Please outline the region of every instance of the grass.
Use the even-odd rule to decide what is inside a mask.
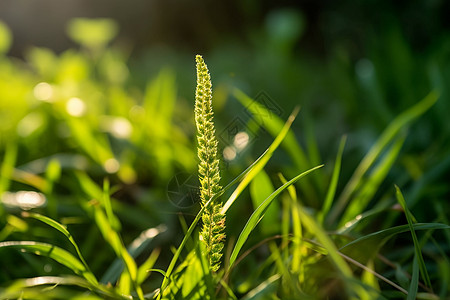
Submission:
[[[340,142],[328,141],[325,151],[315,130],[307,119],[310,112],[295,107],[290,115],[274,114],[273,110],[237,87],[227,89],[227,103],[235,104],[234,114],[246,110],[245,128],[233,133],[233,144],[221,145],[222,124],[227,124],[225,104],[216,102],[223,90],[219,82],[213,90],[201,90],[197,104],[206,99],[207,104],[197,105],[178,96],[176,72],[164,68],[143,86],[133,86],[123,54],[116,48],[77,32],[95,25],[95,32],[109,31],[104,37],[113,36],[116,28],[107,21],[93,23],[76,20],[69,30],[81,48],[57,55],[46,49],[32,49],[24,64],[0,54],[0,131],[0,191],[2,202],[0,206],[0,299],[365,299],[446,299],[450,297],[449,225],[445,175],[448,163],[445,139],[438,138],[424,150],[415,150],[421,138],[420,129],[431,113],[437,125],[446,94],[435,89],[391,117],[363,153],[355,135],[339,136]],[[204,190],[199,203],[197,186],[186,179],[175,192],[169,182],[181,172],[193,175],[197,166],[195,136],[194,107],[196,105],[199,158],[213,172],[199,173]],[[226,228],[206,231],[200,227],[216,216],[226,217]],[[216,240],[224,246],[206,245],[200,241],[223,231],[228,238]],[[234,139],[245,130],[248,138],[253,131],[255,140],[243,147]],[[225,162],[221,154],[225,146],[237,156]],[[213,80],[218,76],[213,63],[209,63]],[[191,202],[189,207],[179,206],[179,199]],[[221,253],[211,260],[211,250]],[[443,76],[436,68],[434,78]],[[172,198],[169,190],[181,198]],[[206,111],[197,108],[209,106]]]

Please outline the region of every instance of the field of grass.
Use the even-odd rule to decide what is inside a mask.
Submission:
[[[69,24],[68,35],[80,46],[57,54],[48,49],[33,47],[20,59],[5,55],[12,40],[8,28],[0,21],[0,299],[450,299],[450,185],[450,126],[447,117],[450,112],[448,38],[444,36],[424,53],[415,53],[394,25],[383,37],[369,39],[367,57],[356,61],[345,51],[346,45],[333,45],[325,63],[310,57],[294,58],[288,35],[283,41],[270,36],[255,38],[254,45],[229,44],[203,55],[212,79],[212,112],[204,107],[209,105],[206,73],[198,73],[196,93],[195,54],[149,51],[148,56],[129,58],[126,51],[112,42],[117,28],[110,20],[90,21],[78,19]]]

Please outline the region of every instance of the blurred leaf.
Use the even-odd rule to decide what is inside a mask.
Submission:
[[[12,43],[12,36],[11,32],[5,23],[0,20],[0,55],[7,52],[9,49]]]
[[[435,91],[432,91],[422,100],[396,117],[383,132],[376,142],[371,148],[360,163],[345,187],[332,210],[331,210],[329,219],[331,224],[333,223],[349,201],[351,196],[361,183],[363,177],[383,151],[384,151],[389,144],[397,135],[403,127],[427,111],[439,98],[439,93]]]
[[[86,47],[95,49],[103,47],[115,37],[118,31],[118,27],[116,23],[111,19],[101,18],[95,19],[79,18],[75,18],[70,20],[67,27],[67,32],[70,38],[76,42]]]
[[[277,274],[273,275],[266,280],[258,286],[246,294],[246,296],[241,299],[250,300],[259,300],[268,299],[268,297],[274,293],[278,287],[278,280],[280,279],[281,275]]]
[[[385,179],[398,156],[405,140],[405,136],[400,136],[386,152],[385,156],[361,184],[355,193],[356,194],[345,211],[344,214],[340,220],[339,227],[344,226],[349,221],[356,217],[363,212],[379,188],[383,180]]]

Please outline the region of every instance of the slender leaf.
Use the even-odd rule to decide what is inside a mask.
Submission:
[[[342,157],[347,137],[343,136],[341,139],[338,150],[331,180],[327,193],[324,203],[318,217],[318,221],[322,224],[325,217],[328,213],[332,205],[335,195],[339,177],[341,167]]]
[[[70,232],[67,230],[66,226],[65,226],[54,220],[45,216],[35,213],[22,212],[22,216],[36,219],[48,225],[62,233],[63,233],[74,247],[76,251],[79,258],[87,270],[89,270],[89,269],[88,265],[84,259],[78,246]]]
[[[374,196],[382,182],[384,180],[399,154],[405,139],[405,135],[397,140],[387,152],[385,156],[382,160],[376,167],[364,183],[358,189],[357,193],[355,197],[351,202],[345,212],[339,223],[339,226],[342,226],[355,217],[362,213]]]
[[[250,217],[244,228],[239,236],[231,255],[228,269],[231,269],[235,261],[240,250],[250,234],[259,222],[269,206],[276,197],[289,186],[297,181],[301,178],[315,170],[320,168],[324,165],[320,165],[304,172],[298,175],[280,187],[267,198],[253,213]]]
[[[436,91],[432,91],[422,100],[396,117],[383,132],[381,135],[360,163],[338,199],[330,214],[330,223],[333,223],[345,207],[354,191],[360,183],[364,175],[370,168],[386,147],[397,135],[403,127],[407,125],[412,121],[427,111],[439,98],[439,93]]]
[[[396,197],[398,201],[402,207],[405,212],[406,217],[413,241],[415,250],[415,254],[417,258],[419,264],[420,272],[425,283],[429,287],[431,287],[431,283],[422,254],[421,247],[414,229],[413,224],[413,217],[407,206],[406,202],[398,186],[395,186],[396,192]]]
[[[248,173],[246,173],[243,179],[224,205],[221,212],[224,215],[229,208],[243,191],[246,187],[267,163],[275,151],[287,135],[292,124],[295,118],[298,113],[299,109],[297,107],[291,114],[285,124],[272,143],[264,153],[265,154],[261,155],[257,162],[254,163],[251,169],[248,168]]]
[[[410,286],[408,290],[408,293],[407,300],[413,300],[417,299],[417,295],[419,282],[419,265],[418,256],[419,255],[415,254],[413,261],[412,277],[411,279]]]
[[[0,248],[12,248],[42,256],[46,256],[67,267],[77,274],[81,275],[93,285],[99,285],[95,277],[90,270],[87,269],[83,263],[66,250],[50,244],[31,241],[9,241],[5,242],[0,242]]]

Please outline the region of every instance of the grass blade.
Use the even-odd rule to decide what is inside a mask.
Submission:
[[[83,264],[85,266],[86,270],[89,270],[88,264],[86,263],[77,244],[70,233],[65,226],[54,220],[45,216],[35,213],[23,212],[22,215],[24,217],[32,218],[40,221],[50,226],[65,235],[72,245],[73,245],[80,260]]]
[[[281,130],[278,134],[275,139],[265,152],[260,157],[257,162],[254,163],[251,169],[248,168],[246,171],[249,170],[248,172],[233,193],[226,202],[223,207],[221,213],[224,215],[229,208],[246,187],[253,179],[263,168],[267,163],[275,151],[281,143],[286,137],[293,122],[299,110],[297,107],[291,114]]]
[[[385,179],[389,171],[397,158],[404,143],[405,136],[399,138],[389,150],[367,179],[364,182],[358,190],[355,196],[345,211],[339,223],[339,227],[343,226],[349,221],[353,219],[357,216],[362,213],[374,196],[383,180]]]
[[[274,188],[269,176],[264,170],[261,170],[255,177],[250,184],[250,193],[254,210],[268,197],[274,192]],[[279,229],[278,215],[279,209],[279,205],[275,202],[267,211],[263,220],[261,220],[261,226],[260,224],[261,232],[265,235],[270,234],[278,231]]]
[[[130,298],[118,294],[111,288],[100,285],[93,285],[88,281],[81,277],[70,275],[65,275],[61,276],[43,276],[16,280],[6,288],[0,288],[0,300],[15,299],[22,299],[21,296],[23,296],[27,289],[47,285],[59,286],[63,285],[70,286],[75,286],[91,290],[109,299],[128,299]],[[44,297],[40,298],[44,300]]]
[[[397,135],[402,128],[428,110],[439,98],[439,93],[436,91],[432,91],[422,100],[396,117],[383,132],[376,142],[365,156],[357,168],[341,194],[335,206],[330,213],[330,223],[333,223],[344,208],[355,190],[360,183],[364,175],[370,168],[386,147]]]
[[[67,267],[77,274],[82,276],[93,285],[97,286],[98,284],[97,280],[90,270],[86,268],[84,264],[69,252],[63,249],[56,246],[50,244],[31,241],[8,241],[6,242],[0,242],[0,248],[12,248],[42,256],[46,256]]]
[[[407,300],[413,300],[417,298],[418,287],[419,281],[419,266],[418,257],[417,253],[414,257],[413,263],[412,276],[410,286],[408,290],[408,293]]]
[[[322,167],[324,165],[320,165],[306,171],[298,175],[280,187],[267,198],[253,213],[250,217],[240,235],[239,236],[230,258],[228,269],[229,270],[231,269],[236,259],[239,252],[250,234],[259,222],[264,215],[265,212],[274,199],[283,191],[292,184],[313,171]]]
[[[396,192],[396,197],[398,201],[402,207],[405,212],[406,217],[413,241],[415,250],[415,254],[417,258],[421,275],[426,285],[431,288],[431,283],[422,254],[421,247],[414,229],[413,224],[413,217],[407,206],[406,202],[398,186],[395,186]]]
[[[283,126],[283,121],[276,115],[263,105],[248,96],[239,89],[235,89],[233,93],[236,99],[240,101],[243,106],[246,107],[253,116],[256,122],[261,125],[275,138]],[[297,141],[293,132],[289,131],[282,143],[282,146],[289,155],[297,169],[306,169],[311,167],[311,164],[308,160],[303,149]],[[301,186],[308,199],[314,200],[316,196],[310,184],[306,184],[310,181],[308,180]]]
[[[331,180],[323,206],[318,216],[319,223],[323,223],[323,219],[328,213],[332,205],[335,195],[339,177],[341,167],[342,157],[347,137],[343,136],[341,139],[337,154],[335,163]]]

